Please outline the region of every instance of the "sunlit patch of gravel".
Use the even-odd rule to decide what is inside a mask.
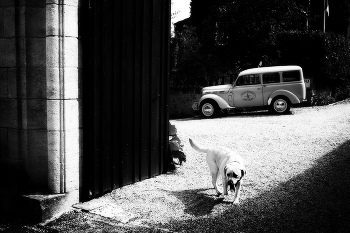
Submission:
[[[336,229],[340,232],[350,226],[350,191],[350,100],[330,105],[331,106],[295,108],[288,115],[272,115],[267,112],[241,113],[210,119],[193,118],[170,121],[177,127],[178,136],[182,140],[187,160],[176,172],[162,175],[117,189],[104,197],[120,205],[123,210],[134,215],[128,224],[159,228],[182,232],[330,232],[330,229]],[[245,160],[247,172],[243,185],[240,205],[232,205],[232,196],[218,197],[212,188],[210,175],[205,160],[205,156],[193,150],[188,143],[188,137],[193,139],[201,146],[226,146],[238,152]]]

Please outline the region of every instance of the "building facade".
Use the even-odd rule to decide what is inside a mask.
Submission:
[[[167,49],[170,32],[170,1],[165,0],[143,1],[114,1],[44,0],[1,0],[0,5],[0,171],[2,187],[0,191],[0,205],[2,209],[31,216],[41,221],[56,215],[72,205],[82,200],[82,190],[89,192],[90,187],[83,187],[92,183],[91,179],[100,180],[105,177],[94,178],[91,174],[97,171],[88,166],[95,160],[99,161],[106,157],[104,152],[84,155],[83,148],[103,151],[112,144],[99,144],[100,147],[84,147],[84,136],[88,143],[100,142],[107,138],[111,141],[118,132],[102,130],[114,125],[106,126],[96,135],[97,126],[105,122],[103,109],[109,108],[102,103],[112,103],[114,96],[105,94],[101,100],[96,93],[103,93],[103,86],[98,85],[99,80],[110,80],[115,83],[120,81],[121,86],[129,85],[124,98],[131,98],[135,101],[134,83],[154,77],[152,83],[159,88],[153,91],[150,84],[139,91],[150,91],[143,99],[151,99],[153,94],[159,98],[155,105],[145,105],[142,110],[152,106],[156,112],[147,112],[149,121],[158,127],[153,136],[159,159],[155,161],[160,166],[166,155],[167,148],[165,135],[167,131],[167,101],[168,53]],[[117,46],[115,41],[126,41],[130,36],[136,40],[140,37],[136,32],[142,29],[147,35],[145,27],[153,33],[147,42],[138,41],[133,44],[126,44],[119,58],[134,60],[128,65],[122,62],[123,69],[121,73],[109,73],[101,64],[112,67],[116,64],[103,60],[104,54]],[[158,70],[143,76],[131,75],[135,73],[135,69],[142,69],[144,63],[141,55],[148,51],[147,57],[154,60],[147,66]],[[102,34],[104,26],[111,18],[107,18],[102,15],[109,8],[108,15],[114,16],[113,9],[118,9],[124,16],[108,27],[112,34]],[[120,186],[140,180],[135,178],[123,183],[113,184],[96,189],[93,196],[85,195],[86,198],[92,198]],[[128,155],[124,153],[117,155],[111,154],[107,156],[127,160],[134,155]],[[143,179],[162,173],[164,169],[158,168],[153,172],[147,172]],[[124,29],[134,27],[131,36],[126,30],[117,29],[121,22]],[[140,107],[135,106],[136,100],[130,108],[136,116]],[[86,37],[94,35],[96,39],[108,36],[108,40],[90,40]],[[144,20],[149,20],[150,24],[133,25]],[[134,54],[135,49],[141,54],[126,58],[127,54]],[[135,129],[143,122],[136,122],[138,118],[132,124]],[[136,20],[122,18],[129,13]],[[158,25],[153,23],[155,17],[163,23]],[[83,86],[85,93],[96,96],[92,99],[83,94]],[[89,105],[91,100],[97,104],[90,110]],[[151,136],[151,126],[144,129]],[[135,146],[135,136],[128,140]],[[97,53],[105,42],[109,45]],[[152,40],[154,45],[161,42],[162,47],[152,46]],[[112,53],[111,58],[116,57],[117,50]],[[144,18],[136,19],[139,12]],[[124,111],[120,114],[128,115],[129,111]],[[137,50],[142,45],[145,51]],[[95,186],[102,186],[95,180]],[[134,149],[127,153],[137,153]],[[164,63],[159,63],[160,59],[164,59]],[[89,26],[87,22],[96,24]],[[128,116],[118,119],[125,120]],[[116,166],[112,169],[119,171]],[[113,32],[119,30],[119,34]],[[97,120],[94,116],[99,115]]]

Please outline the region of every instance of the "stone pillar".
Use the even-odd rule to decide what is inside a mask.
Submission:
[[[47,117],[49,155],[48,159],[49,169],[48,183],[50,191],[54,193],[64,193],[79,189],[79,94],[79,74],[78,11],[78,5],[77,1],[53,1],[47,1],[46,10],[46,65],[47,87],[46,91],[47,99]]]
[[[80,73],[78,27],[78,0],[0,0],[0,7],[0,152],[0,180],[3,185],[0,191],[0,199],[2,193],[13,193],[36,199],[35,204],[43,198],[47,204],[48,196],[55,194],[54,199],[61,205],[56,208],[60,211],[72,204],[78,202],[79,192],[79,160],[81,143],[80,130],[80,102],[79,83]],[[50,210],[50,214],[40,214],[48,217],[57,212]],[[60,199],[67,197],[64,201],[57,201],[57,193]],[[47,209],[40,204],[42,210]],[[0,206],[7,203],[0,202]]]

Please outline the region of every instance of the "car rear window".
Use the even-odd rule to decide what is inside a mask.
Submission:
[[[245,75],[238,77],[238,79],[236,83],[236,86],[249,85],[253,85],[260,84],[259,74],[254,74],[250,75]]]
[[[300,71],[296,70],[297,71],[287,71],[282,73],[282,78],[283,82],[290,82],[299,81],[301,80],[301,76]]]
[[[274,72],[276,73],[264,73],[263,76],[263,81],[264,85],[266,83],[279,83],[280,81],[280,76],[278,72]]]

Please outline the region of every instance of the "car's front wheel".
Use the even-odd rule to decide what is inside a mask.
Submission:
[[[207,101],[203,101],[200,105],[200,109],[201,113],[204,117],[212,117],[216,115],[219,110],[219,108],[216,102],[212,100],[205,100]]]
[[[290,110],[290,104],[289,100],[285,97],[278,97],[274,98],[271,104],[271,110],[275,113],[280,114],[284,114],[289,112]]]

